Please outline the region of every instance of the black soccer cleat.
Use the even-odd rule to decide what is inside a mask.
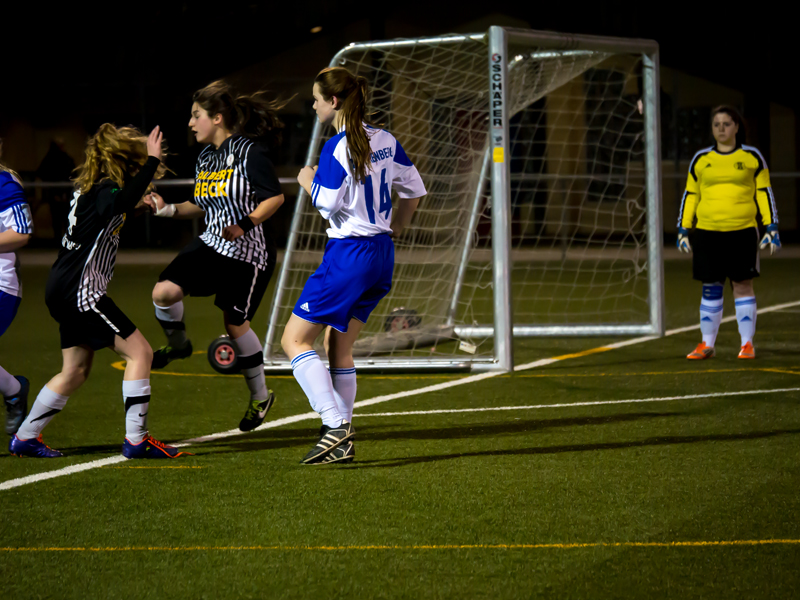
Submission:
[[[263,400],[252,400],[249,405],[244,416],[239,425],[239,429],[244,432],[251,431],[261,425],[265,417],[273,404],[276,396],[272,390],[268,390],[268,397]]]
[[[323,459],[315,464],[327,464],[336,463],[347,464],[353,462],[355,455],[354,444],[352,440],[350,440],[336,448]]]
[[[193,349],[190,339],[189,341],[188,339],[184,346],[180,348],[169,346],[165,346],[157,350],[153,354],[151,369],[161,369],[174,360],[187,358],[192,355]]]
[[[4,397],[4,402],[7,412],[6,417],[5,430],[8,435],[13,436],[17,431],[24,420],[27,413],[27,402],[30,386],[29,381],[24,376],[15,376],[21,386],[19,391],[15,396],[9,397]]]
[[[338,427],[333,428],[323,425],[320,431],[320,439],[315,446],[311,449],[301,462],[303,464],[322,464],[322,460],[330,454],[334,450],[347,441],[355,436],[355,431],[349,422],[343,421]]]

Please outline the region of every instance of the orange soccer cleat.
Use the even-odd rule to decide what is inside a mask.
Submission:
[[[705,342],[701,342],[694,351],[687,355],[687,359],[694,360],[701,360],[710,358],[714,356],[715,352],[714,348],[706,345]]]
[[[753,343],[749,341],[742,346],[738,355],[738,359],[755,359],[755,352],[752,344]]]

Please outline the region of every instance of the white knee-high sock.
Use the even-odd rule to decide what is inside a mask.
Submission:
[[[172,305],[165,308],[154,303],[156,317],[163,329],[167,337],[168,345],[174,347],[183,347],[187,340],[187,337],[183,320],[184,310],[184,306],[181,300]]]
[[[356,370],[353,366],[352,368],[331,368],[330,373],[334,390],[334,394],[339,412],[345,420],[352,422],[352,417],[357,388],[356,374]]]
[[[33,406],[17,433],[17,438],[25,440],[38,438],[42,431],[55,415],[63,409],[68,400],[69,396],[65,396],[55,393],[45,385],[39,393]]]
[[[703,284],[703,295],[700,307],[700,324],[703,341],[708,347],[714,347],[716,338],[718,333],[722,317],[723,303],[723,288],[721,283]]]
[[[299,354],[292,361],[293,374],[307,396],[313,409],[321,415],[324,424],[330,427],[336,427],[341,424],[343,417],[337,407],[330,374],[314,350]]]
[[[149,378],[139,380],[123,381],[122,390],[125,407],[126,437],[131,443],[136,444],[140,443],[148,433],[147,422],[147,415],[149,411],[149,405],[151,390]]]
[[[738,328],[741,338],[741,345],[743,346],[748,342],[752,342],[755,333],[757,312],[756,297],[754,296],[739,298],[735,300],[735,305]]]
[[[21,385],[17,379],[6,371],[0,365],[0,395],[10,398],[14,397],[21,389]]]
[[[265,380],[263,354],[263,348],[257,336],[250,328],[246,333],[234,340],[239,352],[238,364],[240,365],[251,395],[251,400],[262,400],[267,398],[268,393]]]

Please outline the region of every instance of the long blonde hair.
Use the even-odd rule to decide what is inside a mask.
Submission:
[[[108,123],[101,125],[96,134],[89,139],[85,152],[86,158],[84,163],[76,169],[76,176],[73,180],[78,191],[84,195],[98,182],[109,179],[123,188],[126,178],[135,174],[148,159],[147,144],[147,136],[134,127],[117,127]],[[163,162],[159,166],[154,179],[162,178],[167,170]],[[166,155],[166,141],[162,145],[162,156]]]

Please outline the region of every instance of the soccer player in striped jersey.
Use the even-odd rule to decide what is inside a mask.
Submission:
[[[757,313],[753,279],[759,276],[759,250],[769,246],[772,254],[781,248],[777,212],[766,162],[757,148],[744,144],[745,132],[741,116],[733,107],[721,106],[712,110],[712,131],[717,144],[697,152],[691,161],[686,189],[682,200],[678,224],[678,248],[683,252],[693,251],[693,278],[703,283],[700,317],[702,341],[686,358],[696,360],[711,358],[715,353],[715,343],[722,317],[724,281],[729,278],[732,286],[741,345],[738,357],[742,359],[755,359],[753,343]],[[756,218],[759,213],[766,231],[760,243]],[[696,216],[697,222],[690,246],[689,234]]]
[[[104,124],[88,142],[85,163],[80,167],[62,246],[47,281],[45,299],[51,315],[59,323],[63,362],[62,370],[41,389],[31,410],[10,443],[9,450],[15,455],[52,458],[63,454],[44,445],[41,437],[42,431],[55,415],[63,409],[68,399],[87,380],[96,350],[109,347],[126,361],[122,388],[125,411],[126,436],[121,450],[126,458],[174,458],[183,453],[149,436],[147,425],[151,389],[149,380],[152,349],[140,331],[105,293],[113,275],[120,233],[128,217],[140,202],[154,177],[162,177],[167,168],[161,163],[163,137],[158,126],[146,137],[134,128]]]
[[[33,231],[31,212],[17,174],[0,163],[0,337],[4,334],[15,317],[21,301],[22,289],[18,274],[19,263],[15,251],[28,243]],[[6,418],[5,429],[7,434],[12,435],[18,430],[27,412],[28,380],[22,376],[12,376],[0,366],[0,392],[3,396],[6,409]],[[0,159],[2,156],[2,139],[0,139]]]
[[[391,134],[372,125],[366,113],[368,89],[366,79],[354,75],[341,66],[320,71],[313,84],[314,108],[321,123],[333,126],[338,133],[323,146],[318,167],[303,167],[297,180],[309,195],[314,206],[329,223],[327,244],[321,265],[306,283],[284,331],[281,344],[292,362],[293,374],[322,420],[320,439],[302,460],[302,464],[321,464],[352,461],[354,457],[352,415],[356,392],[356,373],[352,353],[353,344],[371,312],[391,288],[394,262],[394,246],[391,237],[397,237],[409,223],[421,197],[427,194],[421,178],[400,144]],[[315,340],[325,327],[330,372],[312,347]],[[393,207],[391,194],[394,188],[400,200]]]
[[[194,93],[190,125],[198,142],[207,145],[198,157],[193,200],[176,205],[165,205],[161,197],[153,194],[149,201],[157,216],[187,218],[204,215],[206,231],[186,247],[161,274],[152,294],[157,319],[165,331],[168,345],[154,353],[153,368],[162,368],[174,359],[189,357],[193,350],[186,333],[183,300],[185,296],[215,296],[215,304],[222,310],[225,329],[236,345],[239,353],[238,361],[250,392],[247,408],[239,426],[242,431],[250,431],[261,424],[274,401],[274,393],[267,389],[263,368],[263,347],[250,325],[275,268],[277,254],[269,219],[284,202],[279,182],[267,153],[280,143],[280,130],[283,126],[276,113],[283,105],[265,100],[261,93],[239,97],[225,82],[217,81]]]

